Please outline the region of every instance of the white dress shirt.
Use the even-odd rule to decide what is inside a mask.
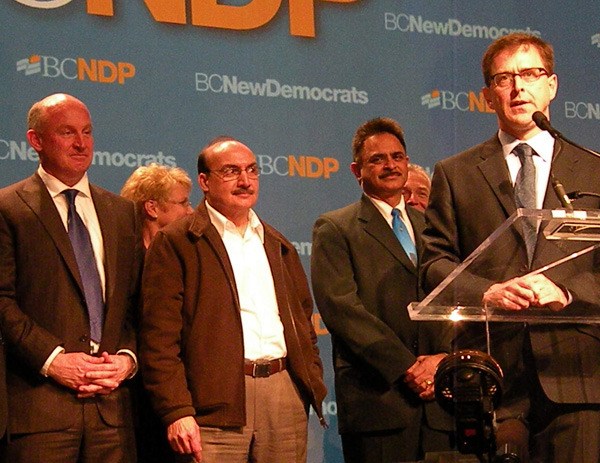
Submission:
[[[79,191],[75,199],[75,205],[78,213],[82,219],[89,233],[102,286],[103,298],[105,298],[105,288],[104,253],[103,239],[99,222],[93,201],[91,195],[87,173],[83,176],[81,180],[72,187],[66,185],[45,171],[41,165],[38,167],[38,173],[50,194],[60,215],[66,230],[68,231],[68,209],[69,207],[67,199],[62,192],[67,189],[75,189]]]
[[[75,205],[78,213],[81,217],[89,233],[101,282],[103,297],[105,302],[106,280],[104,265],[104,245],[100,225],[92,198],[87,173],[71,188],[44,170],[40,163],[37,171],[52,198],[67,232],[68,232],[68,200],[62,192],[67,189],[75,189],[79,191],[75,199]],[[57,355],[66,351],[62,346],[57,346],[45,362],[41,370],[42,375],[47,376],[49,366]],[[116,354],[127,354],[133,359],[134,369],[129,378],[133,377],[137,371],[137,357],[130,349],[120,349]],[[90,353],[98,353],[99,345],[90,339]]]
[[[392,222],[393,219],[392,214],[392,209],[398,209],[400,212],[401,218],[414,244],[415,242],[415,237],[413,228],[406,211],[406,206],[403,196],[399,203],[394,207],[390,206],[389,204],[384,201],[377,199],[367,195],[372,202],[382,215],[390,227],[393,229]]]
[[[507,133],[500,130],[498,135],[510,174],[513,186],[514,186],[518,172],[522,166],[518,156],[511,152],[519,143],[526,143],[538,154],[533,156],[533,160],[536,170],[536,209],[542,209],[550,174],[554,145],[554,138],[545,130],[526,141],[517,139]]]
[[[207,207],[211,223],[215,226],[225,245],[234,273],[236,286],[240,303],[244,345],[245,358],[251,360],[270,360],[285,357],[287,353],[284,335],[284,330],[279,313],[272,273],[264,246],[264,228],[254,211],[249,210],[249,222],[243,235],[238,230],[235,224],[216,210],[206,201]]]

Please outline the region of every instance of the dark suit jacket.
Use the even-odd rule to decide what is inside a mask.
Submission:
[[[410,320],[406,307],[411,302],[419,300],[422,294],[419,288],[417,270],[409,259],[392,230],[370,199],[363,195],[361,200],[344,208],[324,214],[316,222],[314,227],[311,271],[314,296],[323,321],[332,335],[336,396],[338,407],[339,432],[364,432],[402,428],[412,425],[420,426],[423,403],[402,383],[403,373],[413,364],[420,353],[436,353],[442,350],[421,352],[419,339],[426,327]],[[424,220],[421,213],[409,207],[407,211],[415,233],[417,252],[422,248],[420,235],[424,227]]]
[[[63,346],[66,352],[89,352],[89,325],[82,287],[73,251],[66,231],[54,203],[39,176],[35,175],[0,191],[0,321],[7,350],[7,378],[10,415],[9,430],[12,434],[61,430],[73,425],[81,403],[74,392],[41,375],[40,371],[45,361],[57,346]],[[126,348],[136,352],[136,343],[131,320],[137,301],[141,253],[141,243],[133,203],[95,186],[90,186],[104,241],[106,285],[105,322],[100,350],[114,354],[118,349]],[[110,394],[97,398],[98,408],[107,424],[118,427],[130,422],[129,394],[124,386]]]
[[[469,255],[516,210],[510,177],[498,137],[494,136],[489,140],[462,153],[439,162],[435,169],[429,208],[426,213],[428,226],[424,234],[425,246],[422,271],[427,290],[431,290],[461,262]],[[523,406],[518,413],[526,413],[525,388],[521,381],[524,374],[522,347],[530,335],[538,378],[547,397],[556,402],[571,403],[600,403],[600,327],[587,325],[532,325],[498,323],[492,330],[492,355],[499,361],[505,372],[508,404],[514,400]],[[600,298],[600,284],[598,278],[598,256],[591,253],[557,267],[547,274],[549,278],[565,286],[573,296],[573,302],[566,310],[598,310]],[[591,156],[571,146],[556,142],[552,170],[555,177],[561,181],[567,191],[579,190],[600,192],[598,177],[600,162]],[[510,252],[496,253],[487,265],[489,274],[470,290],[477,290],[478,301],[490,284],[529,272],[523,238],[517,233],[508,236],[507,248]],[[531,268],[538,268],[568,254],[563,243],[544,240],[540,234]],[[548,185],[544,202],[544,209],[561,208],[552,187]],[[599,209],[600,203],[597,198],[585,198],[577,201],[576,209]],[[470,331],[471,343],[477,343]]]

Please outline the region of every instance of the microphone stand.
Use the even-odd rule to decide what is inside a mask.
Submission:
[[[598,158],[600,158],[600,153],[578,144],[564,136],[559,132],[556,132],[556,133],[560,139],[561,139],[567,143],[580,149]],[[553,135],[551,131],[551,135]]]
[[[584,197],[588,196],[591,197],[595,197],[600,198],[600,193],[588,192],[584,192],[578,190],[567,193],[567,197],[572,200],[575,200]]]
[[[532,115],[532,119],[537,126],[542,130],[549,132],[552,137],[557,140],[563,141],[587,153],[600,159],[600,153],[580,145],[569,139],[551,125],[545,114],[540,111],[537,111]],[[552,186],[561,204],[569,213],[573,212],[573,207],[570,200],[580,198],[584,196],[591,196],[600,197],[600,194],[589,192],[584,192],[576,191],[568,193],[565,193],[564,188],[560,182],[556,178],[555,180],[552,170],[550,174]]]
[[[600,159],[600,153],[597,152],[574,142],[566,137],[552,126],[546,116],[540,111],[536,111],[532,116],[533,120],[540,129],[544,130],[549,132],[553,138],[562,140],[567,143],[580,149]]]

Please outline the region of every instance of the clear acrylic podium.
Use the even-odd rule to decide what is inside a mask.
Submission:
[[[509,324],[501,323],[490,329],[490,322],[528,322],[531,326],[537,323],[600,324],[600,210],[581,211],[518,209],[469,256],[455,267],[444,267],[447,262],[440,262],[438,268],[429,269],[433,273],[446,274],[448,268],[453,269],[423,301],[411,303],[408,308],[411,320],[422,321],[481,322],[482,331],[468,331],[466,342],[475,341],[475,349],[483,349],[485,341],[487,354],[477,350],[458,350],[441,361],[435,376],[436,401],[454,417],[454,429],[459,453],[428,454],[423,463],[495,461],[496,450],[502,455],[508,455],[508,450],[495,448],[495,411],[503,396],[503,367],[490,356],[499,354],[499,359],[506,358],[502,350],[511,346],[496,338],[512,331]],[[518,311],[482,305],[483,294],[491,285],[529,274],[543,274],[569,294],[570,302],[563,310],[554,311],[546,307],[534,307]],[[537,230],[537,241],[531,265],[527,265],[528,259],[524,237],[527,228]],[[449,323],[448,328],[457,329],[461,323]],[[481,210],[481,220],[486,221],[485,210]]]
[[[600,324],[600,210],[573,211],[555,210],[518,209],[467,258],[450,273],[423,301],[411,303],[408,308],[411,320],[432,321],[477,321],[567,323]],[[561,311],[554,311],[548,308],[531,308],[519,311],[508,310],[497,307],[482,307],[482,295],[490,285],[531,273],[542,273],[557,284],[569,290],[574,301]],[[531,269],[522,264],[527,261],[523,238],[523,226],[525,222],[536,223],[538,231],[538,239]],[[481,220],[485,221],[485,211],[481,211]]]

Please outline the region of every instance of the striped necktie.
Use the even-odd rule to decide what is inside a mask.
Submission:
[[[513,149],[513,153],[518,157],[521,163],[521,167],[517,175],[515,183],[514,191],[516,206],[519,208],[536,209],[536,171],[533,159],[534,152],[529,144],[520,143]],[[523,229],[525,241],[529,262],[531,265],[537,239],[537,221],[532,218],[524,218],[523,223]]]

